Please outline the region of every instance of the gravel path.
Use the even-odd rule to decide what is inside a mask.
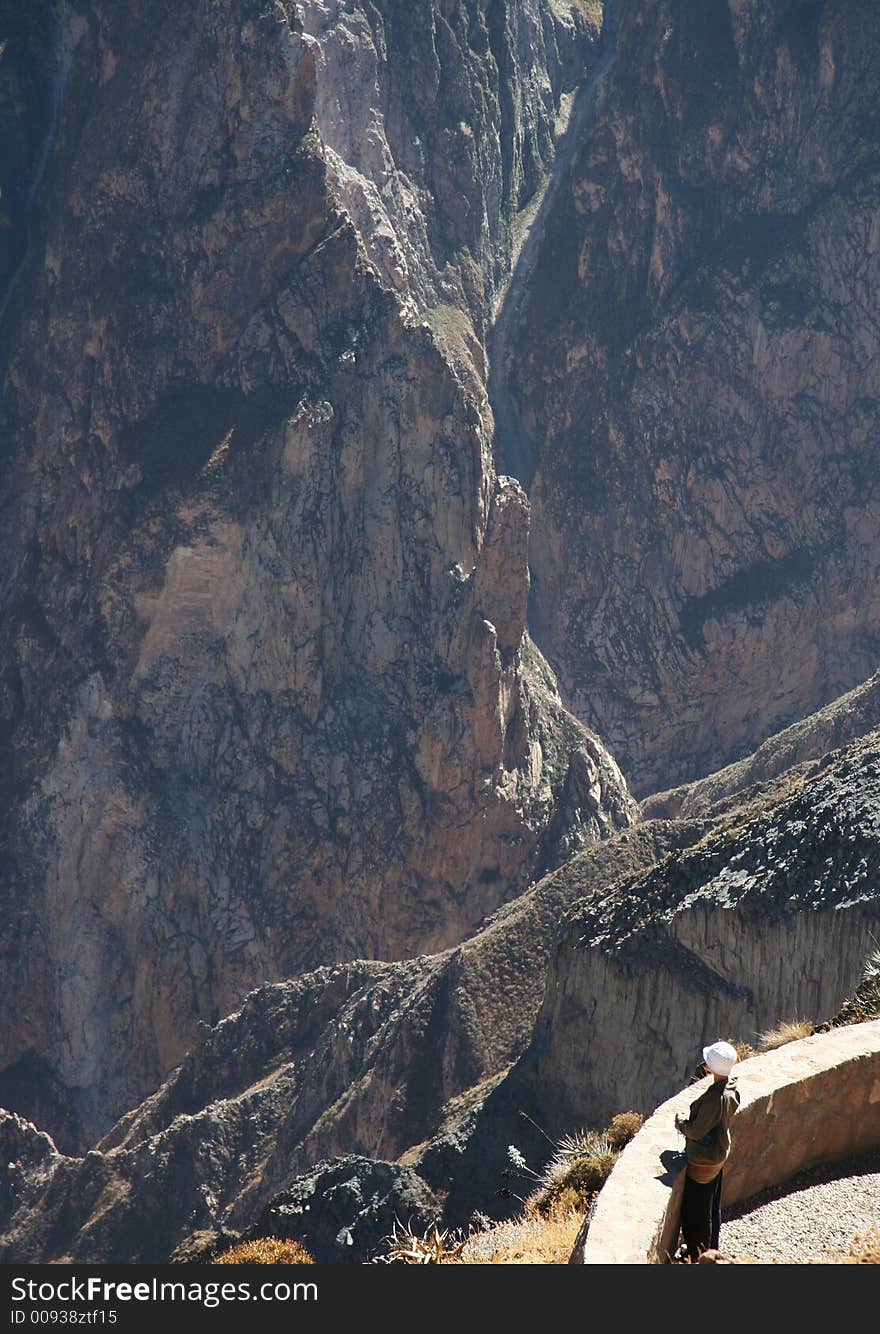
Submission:
[[[830,1252],[847,1252],[856,1234],[863,1234],[872,1226],[880,1226],[880,1152],[813,1169],[782,1185],[760,1193],[725,1213],[720,1233],[720,1251],[731,1258],[747,1255],[761,1261],[801,1262],[823,1258]]]

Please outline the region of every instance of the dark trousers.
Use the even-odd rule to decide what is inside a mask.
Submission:
[[[689,1259],[696,1261],[702,1251],[719,1248],[721,1218],[720,1207],[723,1171],[705,1185],[686,1176],[681,1209],[681,1227]]]

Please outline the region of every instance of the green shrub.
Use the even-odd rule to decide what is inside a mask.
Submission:
[[[576,1191],[583,1203],[588,1202],[591,1196],[600,1190],[612,1171],[618,1155],[610,1147],[606,1152],[575,1160],[563,1178],[564,1185]]]
[[[615,1115],[605,1131],[584,1129],[565,1135],[554,1143],[555,1152],[543,1172],[536,1172],[529,1168],[519,1152],[512,1145],[509,1150],[509,1157],[515,1171],[506,1174],[530,1178],[537,1183],[538,1188],[524,1203],[528,1212],[544,1218],[559,1218],[573,1211],[584,1211],[601,1189],[610,1174],[621,1151],[644,1124],[644,1116],[634,1111],[625,1111]]]
[[[607,1138],[595,1131],[581,1131],[560,1140],[555,1154],[542,1175],[541,1188],[530,1202],[532,1208],[544,1218],[563,1209],[584,1208],[601,1188],[614,1166],[618,1153]]]

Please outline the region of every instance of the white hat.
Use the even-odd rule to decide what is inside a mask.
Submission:
[[[722,1041],[718,1041],[703,1049],[703,1057],[706,1064],[714,1074],[727,1076],[738,1058],[735,1048],[729,1043]]]

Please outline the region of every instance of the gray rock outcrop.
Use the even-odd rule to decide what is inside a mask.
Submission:
[[[359,1263],[388,1253],[388,1241],[396,1227],[422,1234],[441,1218],[442,1206],[419,1175],[409,1167],[353,1156],[317,1164],[271,1200],[247,1238],[268,1236],[301,1242],[318,1263]]]

